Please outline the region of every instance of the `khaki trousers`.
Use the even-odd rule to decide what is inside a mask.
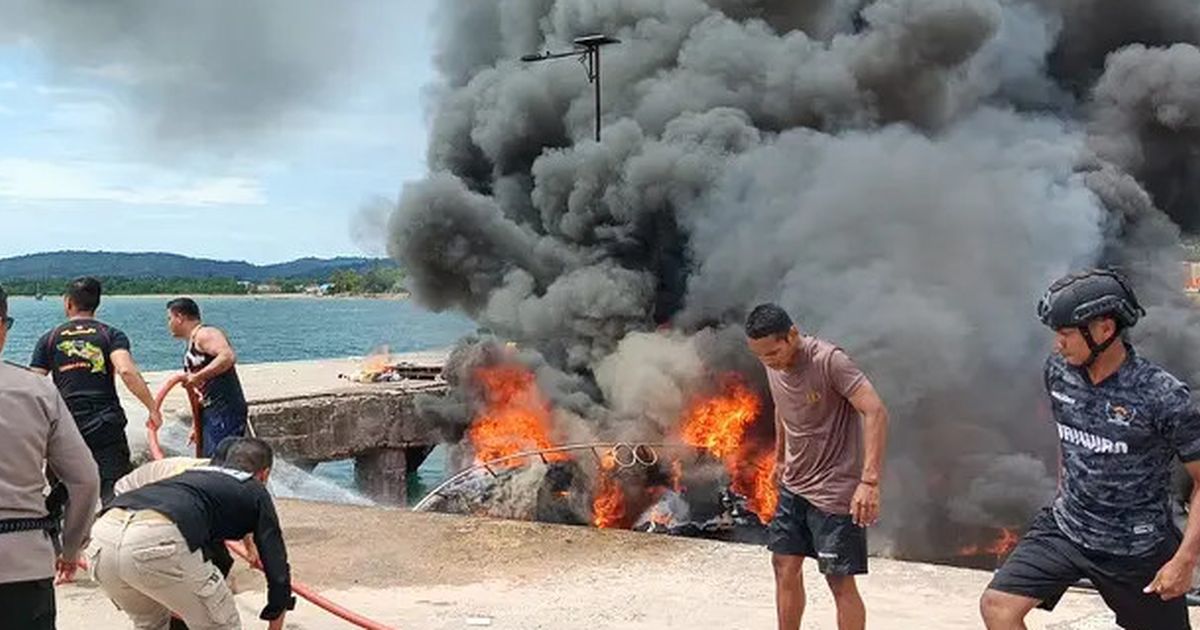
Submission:
[[[115,604],[129,616],[138,630],[167,630],[172,611],[183,619],[191,630],[235,630],[241,627],[233,595],[217,568],[203,558],[199,550],[191,551],[175,524],[158,512],[112,509],[97,520],[91,531],[92,539],[86,551],[92,577]]]

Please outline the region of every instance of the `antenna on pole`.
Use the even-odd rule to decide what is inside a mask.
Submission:
[[[620,40],[601,34],[593,34],[577,38],[573,42],[576,47],[572,51],[552,53],[548,51],[523,55],[520,59],[525,62],[536,62],[569,57],[577,57],[584,66],[587,73],[588,82],[594,85],[595,115],[595,141],[600,142],[601,124],[601,76],[600,51],[601,47],[612,44],[620,43]]]

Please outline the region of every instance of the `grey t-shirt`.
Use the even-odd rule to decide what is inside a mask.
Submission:
[[[1131,556],[1152,553],[1172,527],[1169,489],[1172,458],[1178,456],[1184,463],[1200,459],[1200,413],[1190,399],[1189,388],[1165,370],[1140,357],[1128,346],[1129,356],[1114,375],[1093,386],[1085,371],[1068,365],[1059,355],[1052,356],[1045,365],[1045,385],[1049,394],[1060,443],[1061,463],[1059,491],[1052,508],[1057,523],[1066,535],[1082,547],[1116,555]]]
[[[795,365],[787,370],[766,369],[778,425],[782,427],[785,444],[784,467],[780,477],[783,488],[806,499],[820,510],[832,514],[849,514],[852,497],[861,479],[863,456],[861,418],[847,398],[868,379],[841,349],[827,342],[811,337],[803,337]]]

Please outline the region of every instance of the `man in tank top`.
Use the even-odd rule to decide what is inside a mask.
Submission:
[[[199,441],[202,456],[211,457],[218,444],[227,437],[246,435],[248,408],[236,368],[236,355],[225,334],[215,327],[203,325],[198,304],[190,298],[177,298],[167,304],[168,328],[174,337],[188,341],[183,361],[186,378],[184,384],[199,396],[201,404],[201,424],[199,436],[193,432],[192,441]]]

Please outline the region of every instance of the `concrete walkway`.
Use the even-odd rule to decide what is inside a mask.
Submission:
[[[400,629],[450,630],[485,627],[507,630],[693,629],[774,628],[773,584],[766,552],[759,547],[574,527],[286,501],[279,502],[295,576],[345,606]],[[861,586],[869,611],[868,627],[880,630],[956,630],[981,627],[976,611],[977,597],[990,579],[986,572],[876,559]],[[125,629],[131,626],[92,584],[83,581],[59,590],[60,629]],[[1100,598],[1093,593],[1072,591],[1054,613],[1034,612],[1028,627],[1062,630],[1101,630],[1115,627]],[[835,629],[833,604],[813,566],[805,574],[810,587],[805,629]],[[242,568],[235,573],[234,583],[246,628],[262,627],[255,617],[264,601],[261,578]],[[288,628],[329,629],[349,627],[303,601],[289,618]]]
[[[396,628],[442,630],[486,627],[508,630],[697,629],[774,628],[773,585],[767,553],[758,547],[591,529],[299,502],[279,502],[295,578],[312,585],[337,602]],[[861,586],[869,611],[868,628],[884,630],[955,630],[981,627],[976,610],[978,597],[991,576],[986,572],[876,559]],[[238,366],[249,398],[258,400],[367,387],[337,378],[360,369],[360,359],[327,360]],[[85,581],[59,589],[60,629],[130,629],[128,621],[93,585]],[[1097,594],[1071,591],[1054,613],[1034,612],[1028,627],[1062,630],[1098,630],[1116,627]],[[814,566],[805,572],[810,595],[805,629],[835,629],[833,604]],[[246,628],[263,627],[255,618],[264,601],[261,578],[246,568],[235,573],[234,583]],[[303,602],[289,618],[288,628],[331,629],[352,627]],[[133,400],[126,401],[134,446],[144,442],[144,410]],[[167,412],[186,409],[184,397],[176,390],[165,406]],[[407,360],[438,361],[446,355],[443,351],[403,356]],[[147,374],[153,391],[171,374]]]
[[[382,386],[358,383],[339,377],[359,374],[364,362],[361,357],[238,365],[237,370],[249,403],[303,396],[315,396],[324,394],[378,390]],[[144,427],[147,416],[145,408],[122,386],[117,387],[129,421],[127,431],[133,451],[146,451],[146,431]],[[190,423],[190,409],[183,388],[175,387],[164,401],[163,414],[168,421],[173,419]],[[391,354],[392,361],[406,361],[421,365],[441,365],[448,356],[449,350],[435,350],[420,352]],[[152,393],[156,393],[165,382],[181,370],[150,372],[143,374]]]

